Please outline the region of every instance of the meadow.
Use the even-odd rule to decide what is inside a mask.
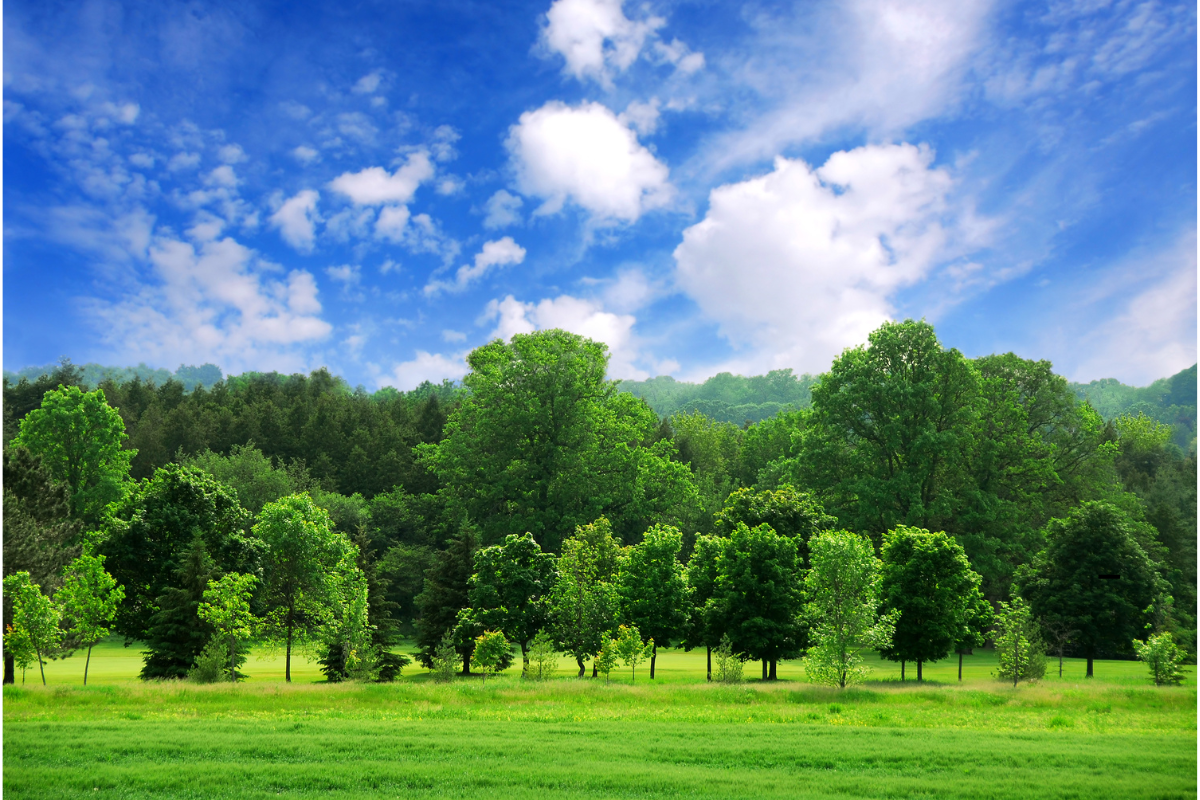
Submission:
[[[661,651],[655,682],[643,665],[633,686],[627,668],[613,673],[612,680],[577,680],[566,658],[557,678],[541,683],[520,680],[517,668],[484,681],[474,677],[439,686],[417,666],[392,685],[325,684],[310,660],[293,665],[294,683],[282,683],[283,659],[257,654],[247,662],[248,680],[236,686],[138,682],[139,652],[111,640],[94,650],[87,688],[81,687],[82,655],[48,665],[45,689],[34,670],[4,692],[4,790],[11,797],[233,798],[322,797],[710,797],[1167,798],[1196,796],[1196,678],[1192,666],[1182,687],[1155,688],[1139,662],[1098,661],[1094,680],[1083,679],[1084,662],[1067,659],[1062,680],[1053,661],[1046,680],[1012,689],[991,677],[995,659],[986,650],[965,658],[963,684],[957,682],[957,658],[926,667],[926,682],[899,681],[899,665],[875,661],[871,682],[842,692],[805,683],[798,662],[781,663],[779,682],[719,686],[704,682],[704,652]]]

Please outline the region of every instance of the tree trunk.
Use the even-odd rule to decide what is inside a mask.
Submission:
[[[903,683],[905,680],[905,669],[906,663],[903,659],[901,662],[901,679]]]
[[[958,675],[958,680],[961,684],[962,678],[963,654],[959,652]]]
[[[593,665],[592,678],[594,678],[598,677],[598,668],[596,664],[594,658],[593,660]]]
[[[657,648],[656,642],[652,647],[652,653],[650,661],[650,679],[653,680],[655,676],[655,671]]]
[[[762,676],[761,680],[765,682],[768,678],[768,659],[764,658],[762,660]]]
[[[1059,657],[1059,673],[1058,675],[1060,679],[1062,678],[1063,666],[1063,652],[1060,648]]]
[[[290,659],[292,647],[293,626],[290,620],[287,629],[285,659],[285,682],[291,682],[290,669]]]
[[[769,680],[773,681],[777,680],[777,659],[771,659],[769,666]]]
[[[4,663],[3,684],[15,684],[15,661],[14,656],[7,651],[4,655]]]
[[[89,644],[87,653],[87,657],[85,661],[85,669],[83,677],[83,685],[86,686],[87,680],[88,670],[90,663],[90,656],[92,649],[92,645]]]
[[[585,675],[585,666],[582,658],[577,656],[578,671],[578,675],[577,677],[582,679]]]
[[[523,667],[522,676],[524,677],[528,675],[529,671],[529,661],[527,649],[527,642],[523,641],[520,644],[523,663]]]
[[[923,681],[923,660],[918,658],[917,663],[917,679],[919,683]]]
[[[1090,678],[1094,677],[1093,672],[1093,656],[1090,652],[1087,657],[1086,670],[1086,677]]]
[[[40,653],[40,649],[35,651],[37,655],[42,681],[44,686],[46,685],[46,680],[44,674],[44,665]]]
[[[230,648],[230,660],[231,682],[236,683],[236,671],[235,667],[236,663],[236,646],[231,639]]]
[[[707,681],[712,682],[712,650],[711,646],[706,646],[707,654]],[[9,661],[6,660],[6,682],[10,682],[7,677],[9,673],[8,668]]]

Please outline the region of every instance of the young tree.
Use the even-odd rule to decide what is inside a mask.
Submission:
[[[5,594],[9,595],[13,604],[13,621],[10,628],[18,638],[23,638],[34,651],[44,686],[46,683],[44,672],[44,660],[60,646],[61,641],[60,618],[58,610],[37,584],[32,583],[28,572],[18,572],[5,578],[3,583]]]
[[[316,505],[306,493],[287,497],[265,505],[253,530],[267,547],[264,594],[270,628],[285,643],[285,681],[291,681],[290,665],[294,640],[313,632],[325,621],[328,608],[335,597],[335,588],[330,582],[345,559],[353,563],[354,547],[345,536],[334,531],[328,514]]]
[[[987,633],[991,628],[994,622],[994,611],[990,603],[978,592],[971,597],[966,609],[965,624],[961,635],[955,643],[955,651],[958,656],[958,681],[962,682],[963,656],[972,654],[975,647],[981,647],[986,643]]]
[[[478,550],[474,556],[474,573],[470,579],[468,594],[475,623],[485,629],[502,631],[510,641],[520,645],[524,668],[528,671],[529,661],[528,648],[530,640],[550,621],[545,601],[550,593],[556,576],[554,555],[543,552],[530,533],[522,536],[509,534],[502,544]]]
[[[553,676],[557,669],[558,653],[552,637],[547,632],[541,631],[532,639],[529,649],[529,656],[524,676],[540,681],[546,680]]]
[[[717,666],[715,677],[717,682],[725,684],[741,683],[743,677],[743,662],[740,656],[733,651],[732,644],[727,634],[722,638],[717,650]]]
[[[507,656],[511,659],[511,646],[501,631],[487,631],[475,639],[472,658],[472,664],[481,670],[485,685],[487,674],[493,674],[502,668]]]
[[[710,602],[715,626],[730,637],[736,650],[763,662],[763,680],[774,680],[777,659],[796,657],[800,652],[804,630],[799,618],[802,603],[801,572],[796,541],[780,536],[765,524],[752,529],[740,522],[718,558],[716,588]]]
[[[883,656],[894,661],[916,661],[918,682],[923,680],[923,664],[927,661],[937,661],[947,656],[956,645],[968,637],[968,624],[972,612],[983,599],[979,589],[981,578],[971,568],[962,547],[943,532],[932,532],[901,525],[885,534],[881,555],[882,567],[880,594],[884,609],[898,610],[899,616],[891,645],[882,651]]]
[[[230,681],[237,682],[236,664],[239,644],[252,636],[255,619],[251,612],[250,597],[257,580],[254,575],[234,573],[229,573],[218,580],[210,582],[204,593],[204,602],[199,605],[199,617],[212,626],[216,635],[226,643],[228,648]]]
[[[1180,684],[1184,674],[1178,669],[1184,658],[1184,654],[1174,643],[1170,632],[1156,635],[1152,635],[1144,642],[1133,640],[1133,647],[1139,660],[1146,662],[1156,686]]]
[[[860,654],[863,650],[887,648],[890,644],[899,614],[895,610],[880,615],[880,575],[882,567],[869,540],[848,531],[831,531],[817,534],[810,542],[811,567],[805,578],[806,616],[809,620],[811,644],[804,659],[804,667],[809,680],[843,688],[862,679],[866,672]]]
[[[1045,640],[1051,645],[1058,659],[1058,677],[1062,678],[1064,653],[1067,646],[1073,642],[1079,631],[1071,626],[1068,621],[1055,618],[1042,619],[1042,630],[1045,635]]]
[[[1066,519],[1052,520],[1045,530],[1046,546],[1028,567],[1019,571],[1016,581],[1036,617],[1061,621],[1079,632],[1075,640],[1087,658],[1087,677],[1093,676],[1093,660],[1099,652],[1127,651],[1133,638],[1142,631],[1147,621],[1146,609],[1162,604],[1165,587],[1153,564],[1135,538],[1132,521],[1125,512],[1108,503],[1088,502],[1073,510]]]
[[[999,665],[996,677],[1006,680],[1012,680],[1014,689],[1020,679],[1034,680],[1044,675],[1045,661],[1036,625],[1029,606],[1023,598],[1018,597],[1010,603],[1001,602],[996,625],[995,649]]]
[[[369,602],[366,576],[348,553],[334,568],[327,579],[327,605],[324,611],[320,634],[328,649],[339,654],[339,669],[325,669],[327,680],[338,683],[344,677],[359,680],[376,680],[379,670],[379,652],[372,638],[372,628],[368,619]]]
[[[54,596],[63,616],[70,621],[70,632],[79,644],[87,647],[83,683],[86,687],[91,652],[94,644],[109,634],[109,627],[124,596],[124,590],[104,569],[104,557],[85,552],[67,567],[62,586]]]
[[[650,661],[650,679],[654,679],[658,643],[667,648],[684,636],[688,621],[690,600],[685,568],[679,561],[683,534],[671,526],[655,525],[646,532],[642,541],[629,549],[619,568],[617,587],[625,620],[648,636],[653,643]]]
[[[602,644],[618,624],[619,600],[615,585],[621,554],[607,519],[602,517],[594,523],[577,528],[575,535],[563,543],[562,553],[558,560],[558,577],[550,596],[550,606],[558,645],[577,660],[579,678],[584,676],[584,662],[600,650]]]
[[[631,683],[636,683],[636,665],[650,656],[654,645],[653,639],[644,643],[641,635],[636,626],[623,626],[619,627],[615,648],[616,653],[625,665],[631,668]]]
[[[620,657],[617,650],[618,646],[617,640],[613,639],[606,639],[598,653],[596,655],[593,662],[598,673],[604,676],[606,685],[609,683],[611,671],[619,665]]]
[[[723,639],[719,621],[716,617],[717,609],[710,602],[715,596],[718,560],[729,540],[712,536],[698,536],[686,569],[691,605],[685,646],[689,647],[706,646],[707,680],[713,680],[712,656],[713,648]]]
[[[83,392],[75,385],[48,391],[43,397],[41,407],[30,411],[20,422],[20,432],[12,443],[40,457],[55,479],[66,483],[70,488],[71,515],[92,525],[98,523],[106,506],[123,495],[130,470],[130,462],[138,451],[122,448],[127,437],[124,423],[118,411],[107,404],[103,390]]]
[[[20,668],[22,675],[22,685],[25,681],[25,672],[37,659],[37,653],[27,631],[23,628],[16,628],[11,624],[7,627],[4,637],[4,647],[7,658],[11,659],[15,668]],[[15,683],[15,679],[9,682]]]
[[[429,661],[429,667],[432,673],[434,681],[438,683],[447,683],[451,682],[456,671],[460,657],[452,634],[448,631],[433,650],[432,656]]]

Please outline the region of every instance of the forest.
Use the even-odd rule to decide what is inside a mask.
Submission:
[[[526,675],[549,653],[570,655],[582,676],[645,660],[653,678],[658,647],[701,648],[717,680],[752,659],[769,681],[782,660],[801,659],[810,679],[842,687],[861,679],[863,652],[912,666],[919,680],[924,664],[989,643],[1012,682],[1040,676],[1048,654],[1094,658],[1166,658],[1165,681],[1196,648],[1196,367],[1138,390],[1110,381],[1071,385],[1047,363],[1005,354],[972,359],[942,345],[930,324],[887,323],[816,378],[779,371],[751,379],[721,374],[698,386],[663,378],[621,383],[608,379],[605,345],[554,329],[476,348],[463,383],[366,393],[327,373],[222,375],[209,365],[166,374],[76,367],[66,360],[46,372],[4,379],[5,672],[92,645],[111,630],[144,648],[143,678],[237,678],[251,642],[272,642],[290,658],[295,648],[316,648],[328,679],[390,680],[414,658],[430,669],[493,672],[520,660]],[[415,642],[415,654],[397,652],[402,636]]]

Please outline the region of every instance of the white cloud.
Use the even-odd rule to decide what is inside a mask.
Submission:
[[[146,153],[133,153],[129,158],[130,163],[138,167],[146,169],[153,167],[155,160],[154,156]]]
[[[243,149],[238,144],[230,144],[222,147],[218,150],[218,157],[223,163],[232,165],[246,160],[247,157]]]
[[[523,204],[523,199],[502,189],[496,192],[486,201],[484,208],[486,215],[483,221],[484,227],[488,229],[498,229],[521,223],[522,217],[519,210]]]
[[[325,271],[328,276],[333,280],[346,286],[347,288],[358,284],[361,279],[361,274],[360,267],[355,265],[339,265],[327,267]]]
[[[306,166],[320,158],[320,153],[316,149],[303,145],[295,147],[291,152],[293,157],[300,163]]]
[[[947,171],[930,167],[934,155],[927,149],[905,144],[864,147],[834,154],[818,170],[799,160],[777,159],[772,173],[712,190],[706,219],[686,230],[675,254],[678,283],[736,346],[751,347],[756,355],[737,369],[755,371],[791,367],[798,371],[819,372],[844,348],[864,342],[868,333],[892,315],[891,296],[899,288],[923,278],[947,250],[946,197],[953,184]]]
[[[654,55],[662,62],[674,65],[679,72],[685,75],[689,75],[705,67],[705,58],[703,53],[692,52],[689,47],[678,39],[673,39],[670,43],[656,42],[653,47]]]
[[[352,89],[353,92],[359,94],[372,94],[377,90],[381,82],[382,76],[381,72],[377,70],[364,76],[358,80]]]
[[[565,60],[564,72],[578,79],[591,78],[609,86],[611,73],[625,70],[636,60],[646,40],[666,22],[663,18],[650,16],[639,20],[628,19],[622,9],[622,0],[555,0],[546,16],[546,25],[543,30],[543,43],[548,49],[561,55]]]
[[[423,382],[439,383],[445,379],[459,380],[470,371],[465,361],[465,353],[447,357],[439,354],[432,354],[426,351],[417,351],[415,359],[395,365],[392,374],[380,377],[379,386],[392,386],[405,392],[414,389]]]
[[[668,178],[668,168],[638,141],[634,132],[603,105],[589,102],[574,108],[554,100],[537,110],[522,114],[518,124],[512,127],[506,144],[511,154],[519,188],[525,194],[545,198],[536,214],[556,213],[568,199],[590,212],[597,221],[635,221],[644,211],[666,205],[674,193]]]
[[[634,365],[639,356],[636,337],[632,330],[637,320],[633,315],[609,313],[597,302],[565,295],[535,303],[522,303],[510,295],[501,300],[491,300],[480,319],[480,324],[495,320],[496,324],[491,336],[507,340],[515,334],[555,328],[562,329],[606,344],[610,352],[609,375],[619,379],[646,379],[650,374]]]
[[[509,236],[498,240],[486,242],[479,253],[475,256],[473,265],[465,265],[457,269],[454,282],[440,281],[432,281],[424,287],[424,294],[428,297],[433,296],[441,291],[460,292],[465,290],[470,283],[482,277],[491,267],[522,263],[526,255],[526,250],[520,246]]]
[[[442,332],[442,337],[444,341],[451,343],[459,343],[465,341],[467,337],[467,333],[445,328]]]
[[[399,205],[390,205],[384,207],[380,212],[375,225],[375,235],[378,239],[391,241],[397,243],[403,241],[410,216],[407,206]]]
[[[457,157],[457,152],[453,145],[462,137],[451,125],[440,125],[433,133],[430,144],[430,151],[435,160],[442,162],[449,161]]]
[[[331,189],[344,195],[357,205],[378,205],[386,203],[408,204],[420,185],[434,176],[434,168],[426,151],[417,151],[410,154],[406,162],[392,174],[381,167],[371,167],[355,173],[345,173],[336,178],[329,184]]]
[[[316,209],[320,194],[314,190],[307,189],[299,192],[294,196],[281,204],[269,219],[272,226],[278,228],[283,239],[296,250],[302,252],[311,252],[315,241],[315,224],[321,219]]]
[[[226,164],[213,169],[204,179],[204,183],[209,186],[214,186],[227,188],[231,189],[236,188],[239,182],[232,166]]]
[[[196,153],[186,152],[174,154],[168,162],[167,168],[172,171],[177,171],[193,169],[200,164],[200,155]]]
[[[618,118],[622,123],[628,125],[642,135],[650,135],[656,131],[660,115],[659,108],[660,103],[657,98],[653,98],[648,102],[632,101]]]

